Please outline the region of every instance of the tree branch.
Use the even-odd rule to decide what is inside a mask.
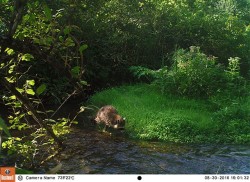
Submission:
[[[9,30],[9,34],[8,37],[11,38],[12,38],[15,33],[17,28],[20,23],[21,23],[24,12],[25,6],[27,5],[27,1],[29,0],[16,0],[14,3],[14,12],[10,26]]]
[[[44,122],[42,118],[41,119],[38,113],[37,115],[37,113],[33,107],[30,103],[28,99],[18,92],[15,87],[8,82],[5,78],[1,76],[0,79],[0,83],[6,87],[11,93],[15,95],[18,100],[23,104],[27,111],[30,111],[33,118],[40,126],[44,128],[51,137],[55,140],[59,147],[61,147],[63,146],[62,142],[54,133]]]

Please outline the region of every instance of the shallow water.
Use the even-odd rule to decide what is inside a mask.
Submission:
[[[57,157],[57,161],[61,162],[63,166],[59,173],[84,174],[250,174],[250,146],[238,145],[200,145],[174,144],[158,142],[136,141],[126,139],[126,137],[117,135],[110,136],[109,134],[96,131],[78,129],[74,129],[72,133],[68,135],[68,139],[65,141],[66,149]]]

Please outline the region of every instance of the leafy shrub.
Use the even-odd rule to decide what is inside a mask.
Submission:
[[[234,107],[238,105],[247,98],[249,94],[248,89],[249,84],[248,84],[246,79],[241,76],[240,75],[240,58],[236,57],[234,58],[230,58],[228,59],[229,61],[227,69],[223,71],[223,74],[226,79],[222,86],[224,86],[218,90],[217,90],[216,94],[210,97],[210,101],[215,104],[221,109],[227,108],[231,106],[231,105]]]
[[[164,94],[170,94],[199,98],[210,98],[215,97],[221,93],[226,94],[227,98],[237,97],[247,92],[246,86],[246,82],[244,78],[240,76],[239,71],[239,57],[229,59],[229,64],[227,70],[223,65],[216,63],[216,57],[212,56],[208,56],[201,52],[199,47],[191,46],[189,51],[182,49],[177,50],[174,54],[172,59],[173,63],[170,68],[164,67],[158,70],[151,70],[147,68],[139,67],[131,67],[131,71],[139,78],[146,77],[154,80],[154,84],[158,86]]]
[[[41,162],[52,157],[56,153],[57,153],[54,140],[48,137],[46,130],[42,128],[38,128],[34,126],[29,126],[20,118],[16,117],[12,119],[16,121],[11,124],[10,128],[16,128],[24,134],[24,136],[16,137],[13,136],[4,141],[2,144],[3,149],[7,149],[7,154],[15,156],[20,159],[20,162],[16,163],[19,167],[34,168],[40,166]],[[75,121],[64,118],[61,118],[56,121],[51,119],[47,121],[48,125],[52,128],[57,137],[63,138],[66,134],[70,132],[70,126],[73,124],[77,124],[77,122]]]
[[[172,93],[177,93],[175,94],[182,95],[192,97],[208,97],[215,94],[217,90],[221,87],[225,80],[223,73],[223,67],[216,63],[216,58],[212,56],[207,56],[201,52],[200,53],[199,47],[191,46],[188,52],[182,49],[177,50],[174,54],[173,59],[174,62],[171,69],[168,73],[168,80],[167,85]]]

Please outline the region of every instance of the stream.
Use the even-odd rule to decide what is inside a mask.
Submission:
[[[161,142],[141,141],[130,140],[122,135],[111,135],[93,130],[74,129],[73,132],[68,135],[68,139],[65,142],[66,147],[58,157],[57,155],[57,161],[61,161],[62,167],[60,173],[71,174],[250,174],[250,146],[246,145],[196,145],[165,143]]]

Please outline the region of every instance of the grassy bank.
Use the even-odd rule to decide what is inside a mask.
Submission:
[[[250,139],[250,129],[249,122],[242,122],[242,120],[222,121],[218,119],[221,113],[217,112],[209,102],[204,100],[189,99],[173,96],[164,96],[156,89],[152,86],[144,84],[139,85],[129,86],[124,86],[116,88],[112,88],[95,94],[90,100],[89,103],[96,106],[111,105],[115,106],[121,115],[127,119],[126,127],[126,131],[130,137],[139,139],[160,140],[172,142],[193,143],[207,142],[212,143],[249,143]]]

